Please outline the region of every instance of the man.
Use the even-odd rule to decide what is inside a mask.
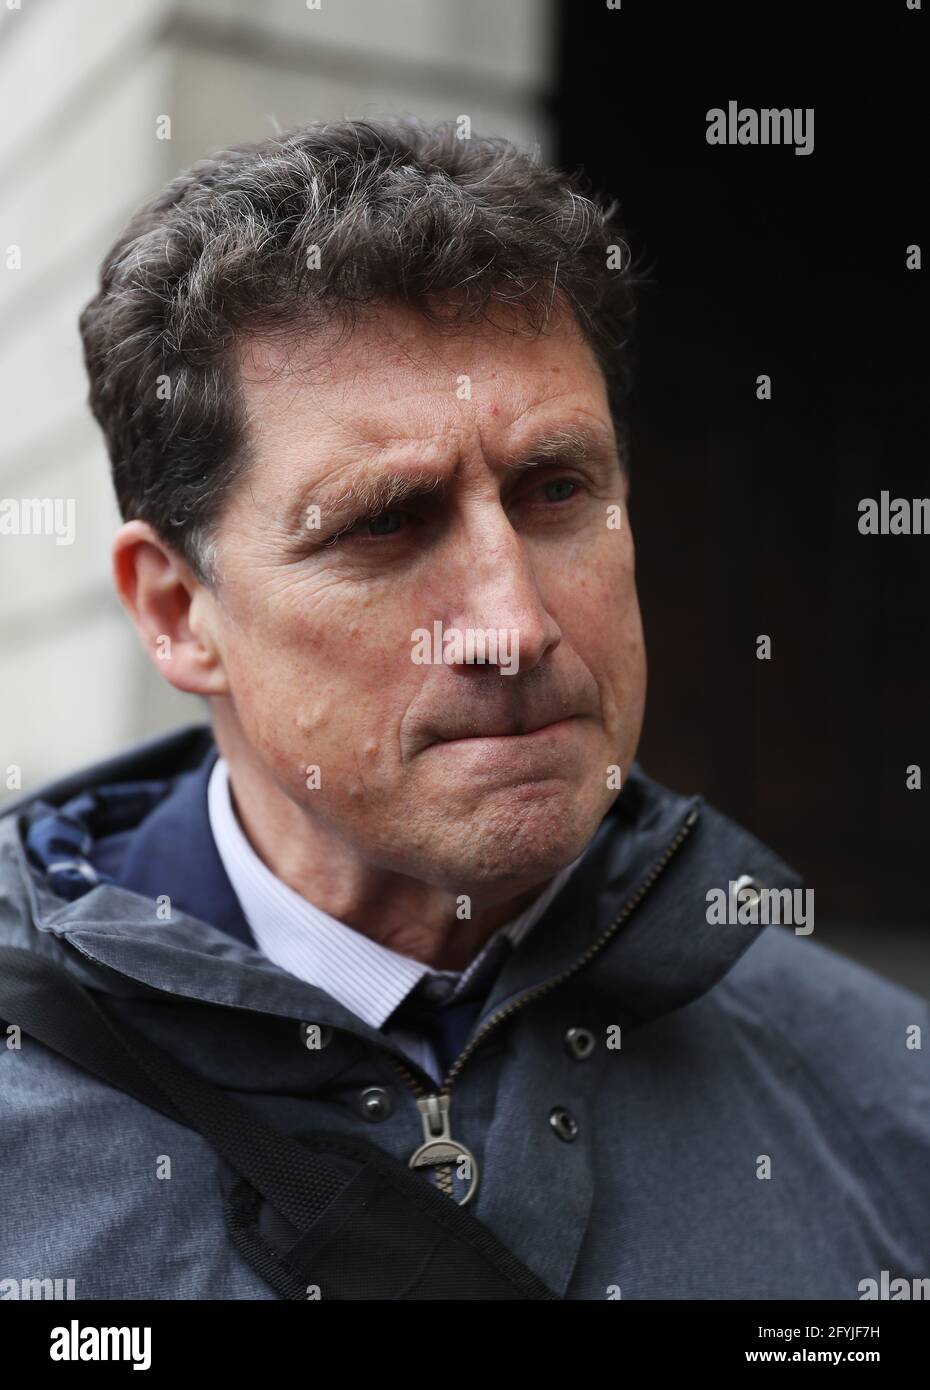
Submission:
[[[62,965],[113,1021],[291,1137],[323,1132],[373,1146],[512,1256],[559,1299],[860,1298],[864,1279],[925,1275],[930,1217],[930,1080],[920,1041],[927,1005],[813,943],[810,912],[785,919],[768,908],[803,901],[798,877],[771,852],[702,801],[655,785],[635,763],[646,690],[621,413],[632,284],[618,229],[571,180],[507,146],[407,122],[309,126],[219,154],[180,176],[134,218],[103,264],[99,292],[81,316],[93,408],[107,440],[123,522],[114,544],[115,586],[144,646],[167,681],[208,701],[211,721],[150,742],[21,799],[1,817],[2,942]],[[265,1208],[231,1195],[237,1172],[207,1136],[23,1027],[0,1066],[4,1119],[0,1276],[75,1278],[77,1298],[269,1298],[294,1295],[270,1273],[286,1251]],[[403,1293],[385,1247],[385,1296]],[[343,1296],[322,1278],[314,1295]]]

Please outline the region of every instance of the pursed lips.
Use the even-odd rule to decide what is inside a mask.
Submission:
[[[438,744],[474,740],[501,738],[523,737],[555,728],[558,724],[566,724],[579,716],[572,714],[567,716],[559,712],[552,712],[534,719],[485,721],[464,726],[453,732],[437,734],[432,742]]]

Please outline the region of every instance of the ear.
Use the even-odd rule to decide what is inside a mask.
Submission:
[[[160,673],[178,690],[208,696],[229,694],[229,689],[218,643],[221,617],[218,603],[212,593],[196,578],[188,564],[167,545],[148,523],[135,519],[124,524],[114,538],[112,555],[113,579],[120,600],[133,622],[143,646]]]

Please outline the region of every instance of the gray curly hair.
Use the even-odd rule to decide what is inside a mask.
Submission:
[[[92,408],[106,440],[121,516],[146,520],[206,584],[216,583],[214,535],[224,501],[252,457],[234,350],[237,341],[253,335],[302,334],[338,318],[352,324],[364,305],[402,300],[441,324],[490,318],[497,303],[519,306],[531,331],[542,332],[555,301],[571,310],[604,371],[623,462],[626,436],[619,408],[629,386],[626,353],[637,279],[613,211],[586,194],[579,179],[545,166],[506,140],[460,136],[453,122],[435,126],[399,120],[312,123],[220,151],[179,175],[134,215],[101,264],[98,290],[79,316]]]

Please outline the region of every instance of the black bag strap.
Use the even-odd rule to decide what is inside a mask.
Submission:
[[[246,1183],[257,1206],[259,1193],[298,1235],[283,1253],[260,1240],[254,1227],[243,1233],[241,1199],[236,1207],[235,1242],[257,1270],[285,1297],[305,1299],[312,1284],[323,1298],[444,1299],[555,1299],[559,1298],[478,1219],[394,1157],[369,1142],[318,1130],[298,1141],[223,1093],[124,1022],[117,1023],[100,1002],[61,965],[24,948],[0,947],[0,1017],[90,1073],[201,1134]]]

